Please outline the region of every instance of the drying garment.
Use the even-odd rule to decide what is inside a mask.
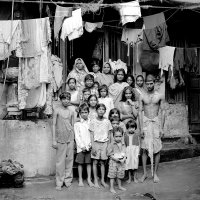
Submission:
[[[167,29],[167,25],[165,21],[165,18],[163,13],[158,13],[160,14],[157,14],[142,18],[144,19],[145,29],[143,33],[143,49],[146,50],[156,50],[160,47],[166,46],[166,44],[169,40],[169,37]]]
[[[184,58],[184,49],[182,48],[176,48],[174,54],[174,67],[178,72],[179,69],[183,69],[184,67],[184,61],[185,63]]]
[[[133,43],[132,44],[138,43],[137,42],[142,40],[143,38],[143,29],[134,29],[124,28],[122,32],[121,42],[122,41],[126,43],[129,44]]]
[[[47,83],[46,90],[47,90],[46,93],[46,102],[44,112],[44,114],[48,115],[52,115],[53,113],[53,97],[52,99],[53,95],[53,86],[52,82],[53,78],[48,85]]]
[[[138,1],[136,0],[137,1],[133,1],[126,3],[122,3],[118,6],[117,7],[119,10],[121,17],[121,19],[122,25],[126,25],[125,24],[130,22],[134,22],[139,18],[141,17],[141,11],[140,6]]]
[[[64,18],[67,18],[72,16],[72,9],[74,8],[70,7],[62,7],[57,5],[56,8],[56,10],[54,20],[54,38],[58,39],[59,32],[62,26],[62,25]]]
[[[190,72],[196,72],[198,67],[197,66],[198,61],[197,58],[197,48],[187,48],[184,50],[185,62],[185,71]]]
[[[109,58],[109,63],[111,66],[112,72],[115,73],[115,71],[122,68],[123,70],[124,68],[126,75],[127,73],[127,67],[126,63],[125,63],[119,59],[117,61],[113,61],[110,59]]]
[[[174,62],[173,58],[174,60],[174,55],[175,47],[165,46],[166,47],[159,48],[159,69],[161,69],[161,77],[163,73],[163,70],[168,71],[168,68],[170,67],[172,71],[173,69]]]
[[[64,21],[62,26],[61,39],[64,41],[67,36],[69,40],[72,40],[80,37],[83,33],[83,24],[82,20],[81,9],[78,9],[72,12],[72,17],[66,18]]]
[[[85,22],[85,29],[86,31],[91,33],[91,31],[92,33],[95,29],[100,28],[103,26],[103,22],[99,22],[93,23],[89,22]]]
[[[60,63],[56,62],[58,63],[54,63],[53,68],[53,76],[55,80],[57,88],[58,91],[62,85],[63,81],[62,77],[63,67]]]
[[[37,104],[36,107],[41,108],[45,105],[46,101],[46,83],[42,83],[41,86],[42,87],[41,90],[39,99]]]
[[[153,118],[155,119],[150,119],[145,116],[143,116],[143,125],[144,137],[145,138],[141,139],[141,147],[142,149],[146,149],[150,158],[151,164],[151,171],[153,176],[153,154],[159,153],[162,148],[162,143],[160,137],[160,125],[159,118],[157,117]]]
[[[11,51],[16,50],[17,47],[19,46],[21,33],[21,22],[20,20],[16,20],[10,21],[12,20],[5,20],[7,21],[2,20],[1,22],[0,20],[0,60],[4,60],[4,59],[9,57],[11,55]]]
[[[98,37],[98,40],[96,44],[93,52],[92,57],[93,58],[100,60],[102,60],[103,54],[103,40],[101,36],[99,39]]]
[[[22,20],[21,22],[22,26],[22,31],[21,40],[19,48],[17,48],[16,53],[17,57],[24,57],[22,58],[34,57],[42,54],[43,53],[43,49],[42,48],[47,46],[51,40],[51,34],[49,18],[48,17],[46,18],[34,19],[26,20]]]

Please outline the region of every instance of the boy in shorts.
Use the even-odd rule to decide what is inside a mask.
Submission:
[[[101,168],[101,183],[103,187],[108,187],[108,186],[105,182],[105,163],[108,157],[107,156],[107,148],[109,140],[109,133],[112,129],[112,126],[109,120],[103,117],[106,111],[106,108],[104,104],[98,104],[96,108],[98,117],[94,119],[91,122],[90,127],[89,129],[91,133],[92,151],[91,157],[93,160],[93,167],[94,181],[95,187],[100,188],[98,183],[97,170],[97,166],[98,162],[100,162]]]
[[[125,191],[126,189],[122,187],[121,183],[121,179],[123,179],[125,174],[125,170],[126,152],[126,147],[122,139],[123,135],[123,129],[120,127],[118,127],[113,130],[114,141],[108,145],[107,153],[110,159],[109,162],[109,167],[108,176],[110,179],[110,192],[114,193],[115,194],[116,192],[114,188],[114,182],[115,178],[117,178],[118,188],[121,190]]]
[[[84,187],[82,175],[83,169],[83,165],[86,164],[87,172],[87,181],[89,186],[91,187],[95,186],[94,185],[91,180],[91,141],[89,128],[90,120],[88,117],[89,113],[89,108],[87,104],[85,103],[84,103],[80,105],[79,109],[80,121],[75,123],[74,125],[75,139],[77,147],[77,151],[76,160],[75,160],[78,164],[79,185],[79,186]]]

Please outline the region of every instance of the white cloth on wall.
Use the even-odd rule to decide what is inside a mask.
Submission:
[[[80,37],[83,33],[83,24],[81,12],[81,8],[74,11],[72,11],[72,17],[66,18],[63,23],[62,28],[61,37],[62,41],[63,39],[64,41],[67,36],[69,40],[72,40]]]
[[[121,69],[124,69],[126,74],[127,74],[127,67],[126,63],[125,63],[119,59],[117,61],[113,61],[110,59],[109,58],[109,63],[110,63],[113,74],[116,70],[123,68]]]
[[[126,3],[122,3],[118,6],[117,6],[119,10],[121,16],[121,20],[123,26],[124,25],[129,22],[134,22],[139,18],[141,17],[141,11],[140,6],[138,0],[134,1],[133,1]]]
[[[159,48],[159,69],[161,69],[161,77],[163,73],[163,70],[168,71],[169,66],[173,72],[174,55],[175,47],[167,46],[166,46],[164,47]]]

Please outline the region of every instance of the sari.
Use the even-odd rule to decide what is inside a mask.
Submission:
[[[100,86],[104,84],[108,86],[108,87],[114,83],[114,76],[111,74],[107,74],[101,73],[99,74],[98,75],[98,76],[96,80],[99,82]]]
[[[73,68],[73,69],[69,74],[67,78],[66,82],[71,78],[75,78],[76,80],[76,85],[78,90],[81,88],[79,87],[84,87],[84,79],[85,77],[89,72],[84,62],[81,58],[77,58],[75,61]],[[83,66],[84,66],[82,70],[79,70],[76,65],[78,64],[76,63],[80,60],[82,62]]]

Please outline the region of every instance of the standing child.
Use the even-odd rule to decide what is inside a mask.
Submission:
[[[89,73],[92,74],[94,77],[95,82],[97,79],[98,81],[98,77],[101,73],[100,70],[100,66],[96,63],[92,63],[92,71],[94,71]]]
[[[123,130],[121,127],[117,127],[113,132],[114,136],[114,141],[108,145],[108,155],[110,159],[109,162],[109,167],[108,176],[110,179],[110,190],[112,193],[116,193],[115,189],[114,188],[114,182],[115,178],[117,178],[118,186],[119,189],[125,191],[126,189],[122,187],[121,182],[121,181],[124,177],[125,173],[125,169],[126,153],[126,148],[124,143],[122,140],[123,134]]]
[[[114,106],[113,99],[108,96],[108,88],[105,84],[101,86],[100,85],[99,92],[99,98],[100,96],[99,101],[99,103],[103,103],[106,107],[106,112],[104,116],[105,118],[109,118],[108,117],[110,110],[114,108]]]
[[[98,103],[98,99],[96,95],[90,95],[88,99],[89,112],[89,116],[88,116],[90,120],[91,120],[97,117],[97,114],[96,107]]]
[[[130,183],[131,183],[131,173],[133,170],[134,174],[134,182],[137,183],[138,183],[137,176],[137,171],[139,163],[139,159],[140,143],[139,136],[136,132],[137,127],[137,123],[133,120],[129,120],[126,125],[127,131],[124,138],[125,139],[126,149],[126,153],[127,157],[126,162],[126,170],[128,170],[128,177],[129,177],[127,182]]]
[[[91,122],[89,130],[91,131],[91,132],[92,152],[91,157],[93,160],[93,167],[94,181],[95,187],[100,188],[98,183],[97,170],[97,165],[100,161],[101,169],[101,184],[105,187],[109,186],[105,183],[105,163],[108,157],[106,152],[108,143],[109,141],[109,132],[113,129],[109,120],[103,117],[106,111],[106,108],[104,104],[98,104],[96,108],[98,117],[94,119]]]
[[[82,98],[80,104],[85,103],[89,102],[88,101],[88,99],[91,94],[91,93],[90,89],[86,88],[84,88],[82,92]]]
[[[90,90],[91,94],[94,94],[98,96],[98,90],[96,90],[96,88],[94,86],[94,76],[90,74],[89,74],[85,76],[85,88],[88,88]]]
[[[110,133],[110,137],[109,140],[111,144],[114,140],[114,138],[113,133],[116,128],[120,127],[120,120],[118,116],[113,116],[115,117],[111,117],[110,120],[112,127],[112,131]]]
[[[88,117],[89,113],[89,108],[87,104],[85,103],[84,103],[80,105],[79,109],[80,121],[75,123],[74,125],[75,139],[77,147],[77,153],[76,160],[75,160],[78,164],[79,185],[80,186],[84,187],[82,175],[83,169],[83,165],[86,164],[87,172],[87,181],[89,186],[91,187],[95,186],[94,185],[91,180],[91,140],[89,128],[90,120]]]
[[[74,121],[74,116],[73,112],[67,107],[70,105],[71,94],[68,92],[64,92],[59,96],[62,103],[61,105],[56,107],[53,114],[53,145],[52,145],[56,150],[56,189],[60,191],[64,183],[68,188],[71,185],[73,176],[72,175],[72,171],[74,156],[74,133],[73,129]]]

